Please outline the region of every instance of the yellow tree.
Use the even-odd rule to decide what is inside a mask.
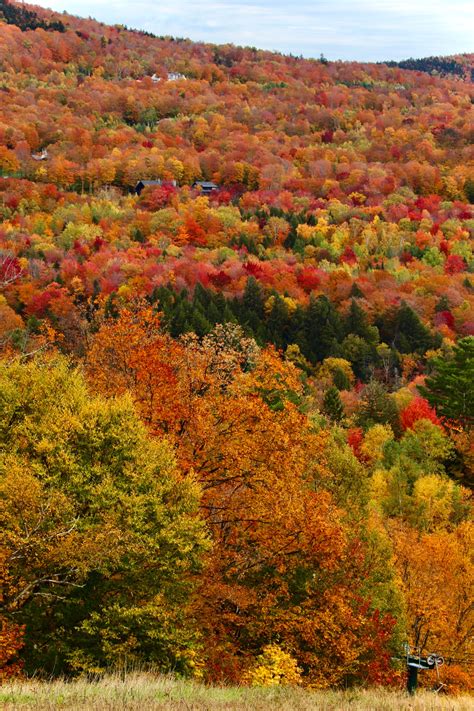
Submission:
[[[469,522],[464,522],[452,531],[442,530],[430,533],[420,534],[411,528],[394,525],[393,534],[395,558],[406,603],[409,637],[410,643],[426,652],[439,652],[449,661],[460,663],[468,672],[473,655],[474,610],[471,603],[474,598],[474,526]],[[450,679],[448,670],[445,677]]]
[[[186,667],[195,636],[188,612],[190,574],[196,571],[207,541],[197,512],[199,489],[191,478],[184,479],[176,468],[170,445],[159,439],[152,440],[139,420],[129,395],[109,400],[90,394],[81,373],[64,360],[55,358],[41,361],[2,363],[0,367],[0,584],[2,609],[9,620],[26,624],[25,658],[30,668],[59,672],[73,669],[97,669],[118,664],[153,660],[163,669]]]

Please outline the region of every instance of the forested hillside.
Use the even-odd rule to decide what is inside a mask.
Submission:
[[[472,688],[473,566],[472,488],[474,481],[474,189],[473,54],[440,60],[432,69],[306,59],[229,45],[218,46],[144,33],[0,0],[0,534],[0,677],[26,673],[70,675],[149,665],[212,682],[301,685],[316,688],[403,683],[405,646],[445,656],[440,675],[450,693]],[[425,685],[437,684],[435,672],[421,672]]]
[[[472,59],[471,55],[460,55],[449,57],[434,57],[434,56],[418,59],[411,58],[397,62],[392,61],[385,63],[389,66],[426,72],[433,75],[457,77],[463,79],[472,80],[474,77],[474,69],[472,66]]]

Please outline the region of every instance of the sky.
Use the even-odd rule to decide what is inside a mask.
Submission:
[[[35,4],[84,17],[92,17],[108,24],[124,24],[133,28],[146,30],[158,35],[169,35],[218,44],[233,43],[310,57],[319,57],[321,53],[331,60],[338,59],[364,61],[397,60],[435,55],[446,55],[474,51],[474,0],[203,0],[89,0],[32,0]]]

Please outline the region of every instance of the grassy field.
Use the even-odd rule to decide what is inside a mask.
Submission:
[[[298,689],[273,688],[207,687],[191,682],[143,674],[132,674],[123,679],[117,676],[111,676],[96,682],[89,682],[85,680],[44,682],[40,681],[14,681],[0,686],[0,708],[10,711],[14,709],[65,709],[110,710],[121,709],[143,711],[166,709],[184,711],[210,711],[226,709],[240,711],[291,711],[388,711],[402,710],[419,711],[472,711],[474,707],[474,697],[449,697],[421,691],[413,698],[403,693],[391,692],[380,689],[338,692],[309,692]]]

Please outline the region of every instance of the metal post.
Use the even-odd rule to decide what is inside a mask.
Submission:
[[[409,694],[414,695],[416,691],[418,683],[418,668],[414,666],[409,665],[408,667],[407,690]]]

